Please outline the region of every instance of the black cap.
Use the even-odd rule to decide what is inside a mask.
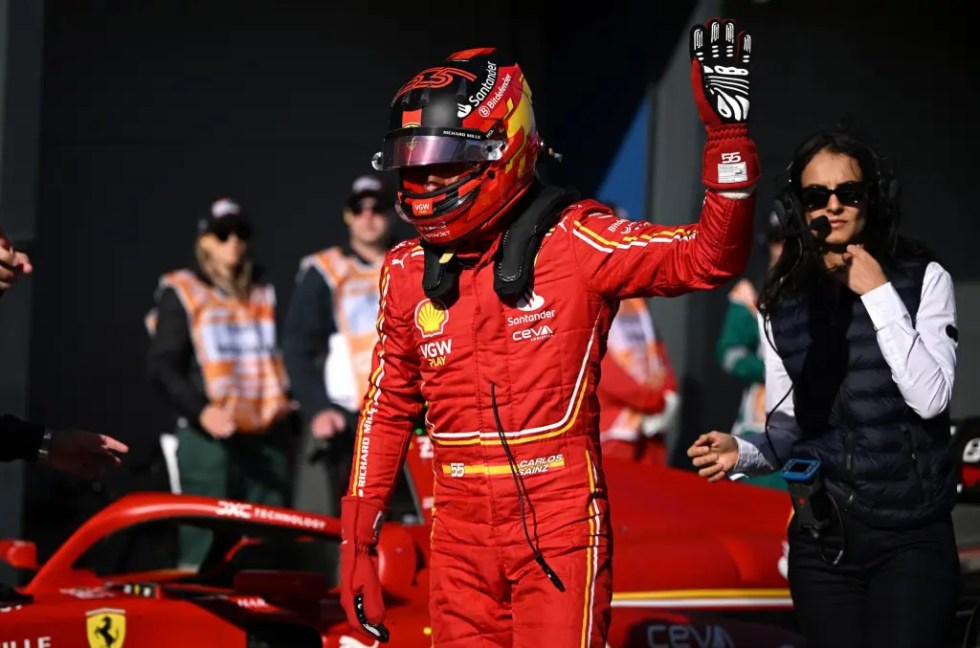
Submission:
[[[386,190],[383,180],[377,175],[363,175],[356,178],[352,184],[351,191],[344,203],[345,209],[357,212],[361,201],[367,198],[375,199],[377,208],[381,211],[387,211],[394,206]]]
[[[201,234],[209,233],[219,235],[226,235],[230,232],[234,232],[241,238],[248,239],[251,234],[251,223],[239,204],[231,198],[223,197],[212,202],[209,215],[198,222],[198,229]]]

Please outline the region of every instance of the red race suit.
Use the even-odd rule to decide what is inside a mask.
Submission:
[[[388,501],[416,421],[426,405],[426,427],[434,447],[435,487],[430,571],[433,641],[435,646],[603,646],[609,625],[612,588],[610,514],[601,464],[596,385],[610,323],[618,301],[633,296],[671,296],[717,287],[743,272],[750,254],[755,200],[752,191],[735,200],[708,189],[697,225],[667,226],[621,219],[600,203],[586,199],[567,206],[543,240],[534,263],[532,288],[519,298],[505,301],[494,292],[494,260],[500,240],[466,259],[458,279],[458,298],[448,305],[427,299],[422,287],[424,252],[415,238],[389,251],[380,276],[381,308],[371,382],[362,406],[348,497],[382,509]],[[557,588],[536,558],[537,552],[566,590]]]

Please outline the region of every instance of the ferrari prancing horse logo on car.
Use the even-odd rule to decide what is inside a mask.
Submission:
[[[88,641],[90,648],[123,648],[126,632],[126,624],[125,609],[101,608],[86,612],[86,627]]]

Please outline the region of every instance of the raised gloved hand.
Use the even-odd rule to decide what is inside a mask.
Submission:
[[[351,627],[360,628],[382,642],[387,642],[390,636],[384,625],[385,609],[378,569],[374,559],[374,552],[379,536],[383,514],[381,507],[357,497],[347,496],[342,499],[341,590],[341,602]]]
[[[692,84],[701,119],[709,129],[726,124],[744,123],[748,120],[749,108],[751,36],[744,32],[736,34],[734,21],[709,20],[706,24],[692,27],[690,35],[690,52],[692,60]]]
[[[711,19],[704,25],[695,25],[690,32],[691,81],[698,112],[708,132],[708,140],[704,153],[703,180],[708,187],[719,190],[740,190],[750,187],[758,180],[759,166],[754,144],[748,137],[747,123],[750,105],[750,60],[752,45],[751,36],[745,32],[738,32],[733,21]]]

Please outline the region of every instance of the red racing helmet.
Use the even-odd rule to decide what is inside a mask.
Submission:
[[[505,59],[493,48],[463,50],[450,55],[442,65],[422,70],[397,91],[391,105],[389,125],[381,151],[375,154],[372,163],[376,170],[404,169],[438,164],[467,163],[466,170],[451,185],[427,192],[425,186],[406,180],[406,174],[400,173],[396,208],[400,216],[415,227],[422,239],[430,243],[443,246],[492,229],[507,210],[530,186],[541,145],[535,125],[530,91],[522,71],[516,63]]]

